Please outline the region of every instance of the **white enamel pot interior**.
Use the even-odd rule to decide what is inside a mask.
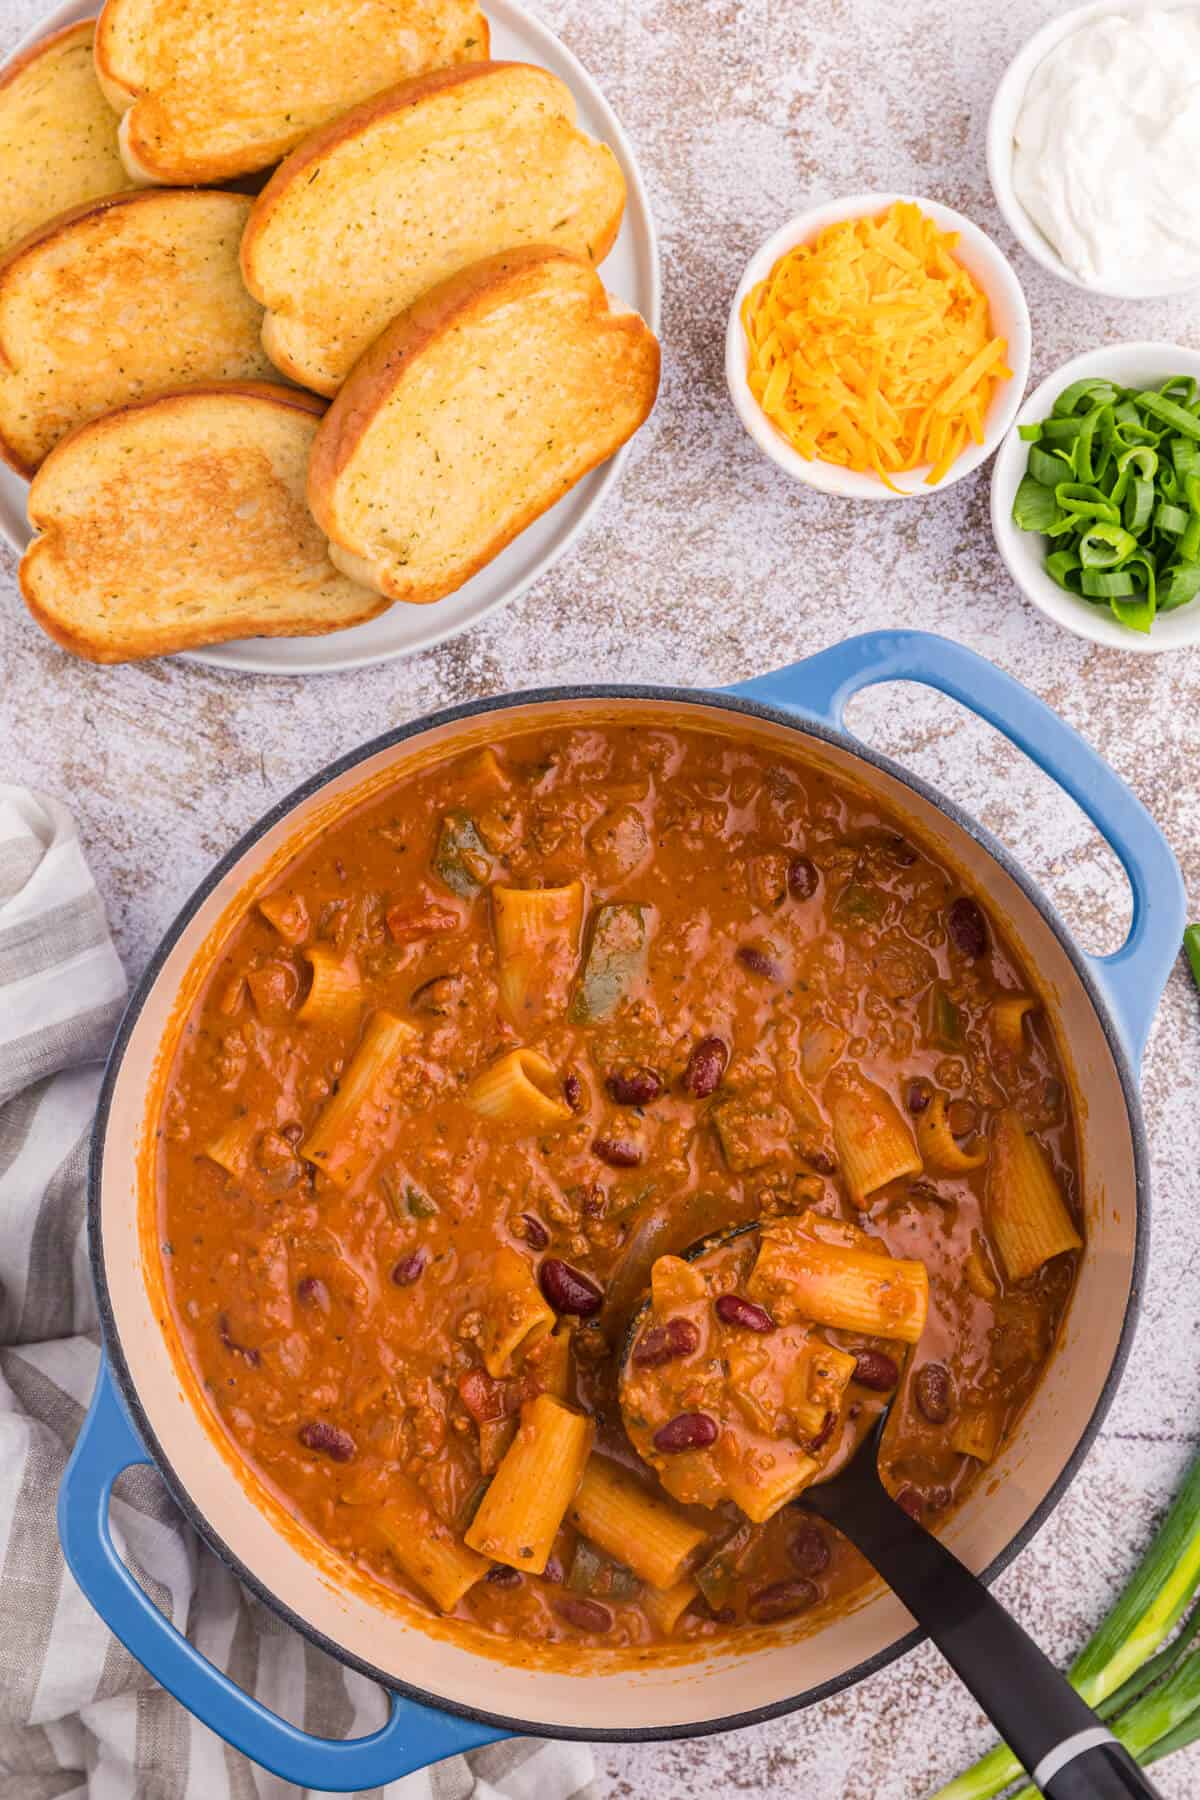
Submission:
[[[432,1632],[297,1532],[219,1437],[166,1342],[151,1210],[139,1232],[149,1140],[148,1100],[192,985],[186,978],[197,953],[218,943],[234,900],[273,874],[351,798],[449,752],[555,724],[615,722],[700,727],[780,747],[870,791],[989,902],[1041,990],[1073,1091],[1081,1148],[1088,1245],[1061,1342],[1011,1441],[944,1532],[947,1543],[974,1570],[993,1575],[1016,1553],[1059,1498],[1099,1424],[1124,1359],[1139,1284],[1145,1157],[1136,1090],[1123,1052],[1083,961],[1047,905],[1001,850],[932,791],[842,733],[731,697],[646,688],[563,690],[464,707],[405,728],[337,763],[282,804],[221,863],[170,931],[125,1020],[102,1100],[92,1182],[92,1251],[109,1354],[128,1405],[173,1492],[207,1540],[268,1603],[342,1660],[418,1699],[518,1729],[583,1738],[685,1735],[751,1722],[810,1702],[869,1673],[915,1641],[912,1618],[890,1593],[874,1589],[850,1612],[823,1624],[778,1629],[695,1660],[635,1668],[608,1666],[602,1653],[581,1653],[575,1673],[504,1660]]]

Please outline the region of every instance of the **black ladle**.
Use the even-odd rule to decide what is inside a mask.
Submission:
[[[808,1488],[794,1504],[834,1525],[876,1569],[945,1657],[1047,1800],[1162,1800],[1162,1795],[1106,1726],[1007,1611],[941,1541],[923,1529],[888,1493],[878,1473],[879,1448],[895,1393],[849,1460],[835,1473]],[[757,1220],[709,1236],[679,1254],[690,1261],[758,1228]],[[623,1369],[650,1308],[648,1297],[630,1319],[619,1359]]]
[[[938,1648],[1048,1800],[1162,1800],[1159,1791],[1105,1725],[1009,1613],[941,1541],[923,1529],[886,1491],[877,1468],[879,1448],[888,1408],[848,1462],[836,1474],[805,1491],[795,1505],[835,1525],[873,1565]]]

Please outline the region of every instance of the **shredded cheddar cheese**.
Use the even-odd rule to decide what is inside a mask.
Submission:
[[[896,492],[891,476],[930,464],[926,484],[938,484],[969,441],[982,444],[986,414],[995,386],[1010,377],[1004,339],[992,335],[988,298],[953,254],[958,234],[943,232],[911,202],[897,202],[882,217],[850,219],[825,228],[815,240],[789,251],[743,301],[742,318],[749,343],[748,384],[764,413],[803,457],[876,474]]]

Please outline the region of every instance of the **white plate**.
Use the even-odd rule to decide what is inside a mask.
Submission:
[[[321,637],[241,640],[186,654],[182,658],[215,667],[273,674],[332,673],[411,654],[457,635],[523,592],[568,550],[618,479],[626,449],[587,476],[466,585],[442,601],[426,606],[395,605],[368,624]],[[638,311],[657,334],[660,324],[661,281],[657,238],[642,177],[633,149],[603,94],[572,53],[514,0],[484,0],[494,58],[530,61],[548,69],[570,85],[577,102],[580,128],[612,146],[627,182],[627,202],[620,235],[598,272],[612,293]],[[26,517],[27,483],[0,465],[0,531],[20,553],[31,536]],[[99,6],[86,0],[69,0],[46,17],[16,48],[15,55],[64,25],[95,15]]]

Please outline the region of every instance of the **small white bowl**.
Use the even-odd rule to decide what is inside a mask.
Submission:
[[[986,152],[989,179],[999,209],[1014,236],[1033,259],[1064,282],[1092,295],[1121,299],[1161,299],[1200,289],[1200,274],[1163,281],[1133,281],[1122,284],[1086,282],[1069,268],[1020,203],[1013,186],[1012,171],[1015,128],[1027,87],[1036,68],[1057,44],[1095,18],[1114,12],[1127,13],[1134,9],[1130,0],[1095,0],[1052,19],[1029,39],[1009,64],[994,94],[987,127]],[[1163,11],[1195,8],[1198,0],[1154,0]]]
[[[813,208],[784,224],[761,247],[747,265],[732,303],[726,338],[726,380],[733,403],[743,425],[759,449],[791,477],[825,493],[856,499],[879,501],[935,496],[974,470],[994,452],[1016,413],[1029,375],[1031,340],[1030,318],[1022,288],[1007,258],[985,233],[964,216],[933,200],[894,193],[858,194]],[[1007,338],[1011,376],[993,395],[985,425],[984,443],[968,445],[935,488],[924,485],[931,465],[926,464],[899,477],[909,491],[895,495],[877,476],[802,457],[763,413],[746,380],[749,346],[740,315],[745,294],[769,274],[783,254],[814,237],[826,226],[842,220],[880,214],[898,200],[912,200],[940,229],[961,234],[955,255],[989,297],[995,333]]]
[[[1080,599],[1062,590],[1044,570],[1048,541],[1039,534],[1020,530],[1012,521],[1013,500],[1027,465],[1029,445],[1020,438],[1017,427],[1047,418],[1059,394],[1074,381],[1086,377],[1107,377],[1122,387],[1155,387],[1174,374],[1200,379],[1200,352],[1167,342],[1140,342],[1120,344],[1089,352],[1068,361],[1037,387],[1022,407],[993,464],[990,517],[997,548],[1016,584],[1038,610],[1076,635],[1105,646],[1147,655],[1200,644],[1200,599],[1156,619],[1148,636],[1123,627],[1106,607]]]

